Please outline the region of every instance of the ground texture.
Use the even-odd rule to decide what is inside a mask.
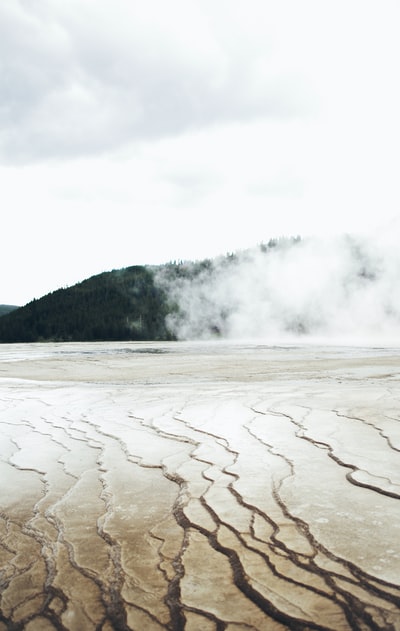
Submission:
[[[337,631],[400,630],[400,352],[392,349],[356,349],[327,347],[202,344],[130,344],[18,345],[0,347],[0,630],[134,630],[243,631],[324,630]]]

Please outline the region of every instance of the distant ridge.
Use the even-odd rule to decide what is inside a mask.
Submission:
[[[9,313],[19,308],[18,306],[14,305],[12,305],[0,304],[0,317]]]

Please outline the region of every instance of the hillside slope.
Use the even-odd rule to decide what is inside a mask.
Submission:
[[[0,342],[71,341],[116,340],[164,340],[169,338],[165,325],[165,316],[167,312],[167,302],[163,291],[155,286],[152,269],[141,266],[133,266],[124,269],[101,273],[69,288],[59,289],[16,310],[0,317]]]

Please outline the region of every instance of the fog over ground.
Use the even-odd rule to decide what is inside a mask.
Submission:
[[[400,335],[400,295],[398,288],[400,269],[400,254],[396,240],[377,235],[375,240],[347,236],[332,238],[313,238],[302,240],[283,240],[272,247],[263,246],[239,252],[235,255],[215,259],[196,276],[171,280],[162,272],[159,281],[179,307],[178,313],[168,317],[168,324],[180,339],[206,339],[218,335],[233,339],[298,340],[318,340],[344,342],[352,341],[356,342],[397,343]]]

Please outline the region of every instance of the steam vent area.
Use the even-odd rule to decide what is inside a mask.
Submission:
[[[400,349],[363,347],[170,342],[0,345],[0,631],[121,631],[287,631],[400,631]]]

